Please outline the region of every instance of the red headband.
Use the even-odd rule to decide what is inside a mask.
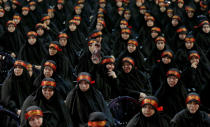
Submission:
[[[130,40],[129,39],[128,44],[135,44],[133,45],[138,46],[138,42],[135,40]]]
[[[108,58],[103,60],[102,60],[101,64],[110,63],[114,63],[115,62],[114,58]]]
[[[194,100],[198,101],[200,104],[200,97],[196,95],[189,95],[186,99],[185,103],[186,101],[186,105],[189,101]]]
[[[167,55],[171,57],[172,59],[173,55],[172,53],[168,51],[164,51],[161,55],[161,57],[163,57]]]
[[[42,81],[41,86],[49,86],[56,87],[56,82],[52,81]]]
[[[127,57],[125,57],[125,59],[124,57],[122,61],[125,62],[127,61],[128,62],[134,66],[135,64],[135,63],[131,58]]]
[[[48,62],[45,62],[44,66],[49,66],[55,71],[56,71],[56,67],[53,63],[46,61]]]
[[[18,60],[16,62],[15,60],[14,66],[18,66],[18,65],[22,66],[26,68],[27,66],[27,64],[25,62]]]
[[[189,60],[194,56],[199,58],[200,60],[200,55],[197,53],[191,53],[189,56]]]
[[[105,120],[103,121],[89,121],[88,124],[89,127],[104,127],[106,125],[106,121]]]
[[[58,51],[62,51],[62,49],[57,45],[52,43],[48,46],[51,47],[57,48],[55,49]]]
[[[166,75],[166,76],[173,75],[179,78],[181,77],[180,73],[174,70],[169,70]]]
[[[31,117],[34,116],[43,116],[43,112],[40,110],[30,110],[32,111],[28,111],[25,115],[25,118],[26,120]]]

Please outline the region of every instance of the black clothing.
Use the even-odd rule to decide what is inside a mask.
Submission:
[[[69,113],[72,118],[73,122],[73,125],[77,127],[83,127],[87,124],[89,116],[90,113],[98,111],[101,112],[105,113],[109,126],[113,126],[113,119],[110,110],[109,110],[105,101],[102,94],[97,90],[90,84],[90,88],[85,92],[82,92],[79,87],[78,85],[69,93],[66,99],[66,103],[68,110],[69,108]]]
[[[136,99],[139,99],[140,93],[141,92],[142,92],[146,94],[150,95],[152,91],[150,90],[152,90],[151,85],[146,74],[140,71],[133,68],[132,68],[131,72],[127,73],[126,74],[123,70],[121,74],[119,74],[120,85],[121,91],[121,95],[126,96],[130,96]]]
[[[177,113],[171,121],[171,127],[208,127],[210,126],[209,121],[208,114],[205,112],[198,110],[195,114],[191,114],[188,110],[189,109],[183,109],[183,110]]]
[[[74,127],[70,124],[72,124],[71,119],[68,113],[68,111],[65,105],[64,101],[60,95],[55,89],[53,96],[48,100],[43,96],[42,92],[42,88],[41,86],[38,90],[31,95],[27,97],[27,98],[24,102],[22,109],[21,116],[21,121],[22,125],[26,124],[26,123],[24,116],[25,112],[26,114],[26,109],[30,106],[36,105],[37,106],[41,108],[43,112],[47,112],[49,116],[46,119],[46,126],[55,127]]]
[[[153,116],[149,117],[145,117],[142,113],[143,112],[140,112],[133,117],[129,122],[126,127],[169,127],[169,119],[167,117],[160,113],[156,111],[155,110],[155,114]]]
[[[181,81],[177,81],[179,82],[173,87],[170,87],[165,78],[165,82],[164,80],[162,85],[161,83],[161,86],[155,94],[155,95],[159,100],[159,105],[164,107],[163,108],[164,112],[171,117],[173,117],[178,111],[182,110],[185,106],[186,90],[183,85]]]

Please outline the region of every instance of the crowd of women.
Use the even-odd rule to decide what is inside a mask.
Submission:
[[[19,118],[21,127],[135,127],[210,127],[210,103],[209,99],[210,93],[210,26],[209,22],[210,16],[210,0],[0,0],[0,83],[2,83],[0,89],[0,105],[4,108],[16,114]],[[5,127],[11,127],[16,126],[16,121],[10,118],[11,117],[0,112],[0,126]],[[126,103],[115,102],[115,106],[128,110],[120,110],[109,105],[114,100],[122,97],[127,97]],[[122,122],[116,115],[116,113],[125,118]],[[134,110],[138,110],[133,115],[128,117],[128,114]],[[131,102],[136,104],[128,107]]]

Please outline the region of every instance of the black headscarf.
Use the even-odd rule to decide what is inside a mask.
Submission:
[[[43,96],[42,92],[42,88],[41,86],[38,90],[31,95],[27,97],[27,98],[24,102],[22,109],[21,118],[21,123],[24,124],[25,122],[24,115],[26,111],[26,109],[30,106],[34,105],[39,106],[46,115],[47,115],[46,120],[46,126],[55,127],[67,127],[71,126],[72,127],[72,122],[70,117],[68,113],[68,111],[65,105],[64,101],[58,92],[54,88],[54,93],[52,97],[48,100]]]
[[[108,118],[108,122],[112,127],[113,123],[113,119],[110,110],[109,110],[105,101],[102,94],[92,86],[90,86],[89,90],[85,92],[82,92],[79,87],[78,84],[68,95],[66,99],[66,103],[68,110],[69,108],[69,113],[72,118],[73,122],[74,122],[74,126],[81,127],[82,127],[88,122],[89,114],[97,111],[105,113],[106,117]]]

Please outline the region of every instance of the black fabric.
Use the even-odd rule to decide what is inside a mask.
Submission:
[[[132,68],[131,72],[127,73],[124,72],[124,71],[120,74],[119,75],[120,85],[121,91],[121,95],[128,96],[130,96],[136,99],[139,99],[140,93],[141,92],[142,92],[146,94],[150,95],[152,91],[151,85],[146,74],[140,71],[133,68]]]
[[[106,67],[107,64],[104,64],[101,69],[96,75],[96,81],[95,79],[96,84],[94,84],[95,88],[96,88],[101,92],[103,96],[106,101],[110,101],[110,100],[115,98],[119,96],[119,79],[117,78],[115,78],[108,76],[108,69]],[[117,73],[114,69],[113,71],[114,71],[116,75],[118,75],[118,71]]]
[[[32,64],[39,65],[41,64],[42,60],[45,55],[45,50],[42,44],[37,40],[35,44],[32,45],[27,42],[23,45],[22,46],[19,52],[18,58],[25,61],[26,62],[28,62]]]
[[[45,126],[56,127],[73,127],[71,119],[68,113],[68,111],[65,105],[64,101],[60,95],[55,89],[53,96],[48,100],[46,99],[45,98],[42,93],[42,88],[41,86],[38,90],[31,95],[27,97],[27,98],[24,102],[22,109],[21,116],[21,123],[22,125],[26,124],[26,123],[24,116],[25,112],[26,114],[26,109],[30,106],[37,105],[35,106],[39,106],[44,113],[45,117],[44,117],[46,124],[45,122]]]
[[[1,99],[4,105],[10,110],[16,113],[17,111],[17,110],[21,109],[22,105],[24,101],[27,97],[32,91],[32,83],[30,81],[30,77],[26,69],[23,69],[23,72],[21,76],[15,76],[13,69],[12,68],[12,72],[8,76],[4,82],[1,91]]]
[[[155,94],[155,95],[159,100],[159,105],[164,107],[163,108],[164,112],[171,117],[175,116],[174,115],[185,107],[185,103],[186,93],[187,95],[186,90],[183,85],[181,81],[177,81],[179,82],[173,87],[170,87],[167,82],[165,78],[165,81],[162,82],[161,86]]]
[[[171,126],[169,124],[169,118],[168,120],[167,116],[164,115],[156,111],[155,110],[155,114],[153,116],[149,117],[145,117],[142,113],[143,112],[140,112],[133,117],[129,122],[126,127],[167,127]]]
[[[183,109],[183,110],[177,113],[171,121],[171,127],[181,127],[185,126],[190,127],[208,127],[210,126],[209,121],[208,114],[205,112],[198,110],[195,114],[191,114],[187,109]]]
[[[88,121],[89,115],[90,113],[98,111],[101,112],[105,113],[109,126],[113,126],[113,119],[111,114],[104,99],[102,94],[97,90],[90,85],[90,87],[87,92],[82,92],[79,88],[78,84],[68,95],[66,99],[66,103],[68,110],[69,108],[69,113],[72,118],[73,122],[73,125],[77,127],[82,127],[86,125]]]

